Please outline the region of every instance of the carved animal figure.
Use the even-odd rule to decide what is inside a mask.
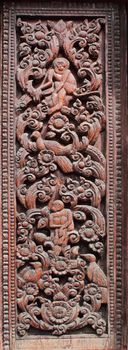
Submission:
[[[48,70],[48,83],[45,84],[52,84],[54,88],[53,92],[50,98],[51,99],[47,98],[46,100],[51,108],[50,107],[49,114],[52,114],[60,110],[63,106],[64,105],[68,105],[69,101],[72,99],[72,95],[75,90],[76,90],[77,86],[76,81],[73,75],[69,69],[69,61],[62,57],[54,60],[53,65],[53,69]],[[46,89],[46,85],[45,86]]]
[[[34,89],[32,90],[32,87],[28,85],[28,90],[33,91],[33,96],[34,96],[36,100],[41,100],[41,98],[46,96],[45,100],[50,108],[48,114],[52,114],[60,110],[63,106],[64,105],[68,105],[69,101],[72,99],[72,95],[75,90],[76,90],[77,86],[76,81],[73,75],[69,69],[69,61],[62,57],[60,58],[56,58],[53,62],[53,68],[50,68],[46,74],[46,75],[42,83],[39,87],[40,88]]]
[[[75,152],[79,150],[86,149],[88,144],[88,140],[86,137],[82,137],[82,142],[80,142],[78,137],[76,133],[72,131],[72,135],[73,143],[65,146],[54,140],[47,140],[43,139],[40,132],[36,131],[32,133],[32,139],[35,139],[36,141],[36,146],[39,151],[43,150],[47,150],[46,149],[51,151],[54,152],[55,156],[54,159],[55,161],[60,167],[64,173],[68,173],[73,171],[73,165],[69,158],[65,157],[66,155],[69,156],[73,151]],[[31,148],[31,146],[32,142],[29,142]],[[23,138],[23,142],[24,144],[24,140]]]
[[[32,262],[30,263],[31,267],[30,269],[30,266],[27,266],[20,271],[19,276],[20,279],[25,282],[38,282],[38,280],[42,277],[43,271],[42,265],[39,261],[37,262]]]
[[[107,303],[108,299],[107,301],[108,296],[107,291],[107,279],[104,273],[97,263],[96,262],[96,257],[92,254],[81,254],[81,257],[88,262],[89,262],[89,265],[87,267],[87,276],[90,282],[92,282],[96,284],[100,287],[102,294],[102,303]]]

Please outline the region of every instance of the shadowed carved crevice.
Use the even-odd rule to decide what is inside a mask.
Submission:
[[[98,335],[102,335],[106,330],[106,321],[102,316],[102,304],[107,304],[107,279],[99,264],[104,247],[105,227],[105,219],[101,211],[101,203],[105,193],[106,172],[105,167],[105,159],[101,149],[101,133],[105,127],[105,117],[102,96],[101,36],[103,23],[103,19],[85,20],[80,23],[69,21],[31,21],[27,22],[19,18],[17,22],[18,50],[17,81],[17,101],[16,105],[17,123],[17,172],[16,176],[17,196],[17,275],[18,335],[23,336],[32,327],[39,329],[42,335],[49,330],[49,334],[60,335],[90,325]]]

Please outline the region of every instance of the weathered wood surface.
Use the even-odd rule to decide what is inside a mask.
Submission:
[[[126,156],[126,101],[125,46],[126,36],[125,11],[112,4],[92,4],[71,2],[67,4],[52,1],[49,5],[45,2],[21,4],[6,2],[3,9],[2,50],[3,59],[2,74],[2,146],[1,150],[2,180],[2,221],[1,225],[2,235],[2,306],[1,315],[3,332],[1,342],[1,350],[53,349],[88,350],[122,350],[126,349],[127,335],[127,313],[123,308],[127,306],[126,263],[127,242],[126,235],[126,209],[121,204],[127,202],[126,187],[126,173],[127,169]]]
[[[61,335],[90,325],[99,336],[106,332],[106,320],[99,311],[102,305],[107,303],[107,278],[99,265],[100,257],[103,253],[105,230],[105,219],[100,207],[102,199],[105,195],[105,184],[106,180],[105,159],[102,152],[98,147],[100,143],[100,133],[105,129],[105,113],[102,98],[102,63],[100,58],[102,43],[100,36],[105,21],[101,18],[77,22],[61,20],[57,21],[43,20],[33,21],[24,21],[18,17],[17,24],[19,38],[18,51],[19,60],[17,70],[17,80],[21,90],[18,95],[16,104],[18,149],[17,154],[17,206],[19,206],[17,214],[18,225],[17,236],[17,276],[18,332],[22,337],[30,327],[40,329],[40,335],[49,330],[49,334]]]

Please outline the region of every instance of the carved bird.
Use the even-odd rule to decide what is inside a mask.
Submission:
[[[73,143],[65,146],[54,140],[47,140],[43,139],[40,132],[38,131],[34,131],[31,136],[33,138],[36,140],[36,144],[39,151],[46,149],[53,151],[56,154],[54,155],[60,156],[67,155],[71,152],[73,144],[76,146],[76,142],[77,144],[77,148],[79,144],[79,139],[75,132],[75,134],[73,138]]]
[[[92,282],[99,286],[102,293],[102,303],[107,303],[107,296],[108,298],[107,291],[107,279],[104,273],[97,263],[96,262],[96,257],[92,254],[81,254],[81,257],[88,262],[89,262],[89,265],[87,267],[87,276],[90,282]]]
[[[72,148],[72,144],[65,146],[61,145],[59,142],[52,140],[46,140],[42,139],[41,135],[38,131],[34,131],[36,132],[33,132],[32,137],[34,137],[36,141],[36,145],[39,151],[44,150],[49,150],[53,152],[54,152],[55,156],[54,159],[55,161],[60,167],[64,173],[72,172],[73,170],[71,161],[65,156],[71,152]]]
[[[18,278],[18,287],[19,287],[17,295],[17,299],[18,305],[23,312],[24,310],[25,312],[28,301],[31,301],[31,303],[34,299],[34,295],[30,293],[31,294],[26,293],[24,289],[24,283],[30,284],[31,286],[31,283],[38,284],[38,282],[42,276],[43,272],[42,265],[39,261],[37,262],[30,262],[30,265],[23,268],[24,269],[20,271]],[[29,290],[31,290],[31,287],[29,287]],[[32,268],[30,267],[31,265],[32,267]],[[38,287],[37,288],[38,290]]]
[[[86,149],[86,148],[88,144],[88,139],[85,137],[82,138],[82,142],[80,142],[78,137],[76,133],[72,131],[71,133],[73,142],[72,144],[66,145],[65,146],[54,140],[49,140],[43,139],[40,132],[38,131],[34,131],[31,136],[36,142],[37,149],[40,151],[43,150],[49,150],[53,152],[54,152],[55,156],[54,158],[56,163],[57,163],[64,173],[68,173],[73,171],[73,167],[72,163],[69,159],[68,157],[73,150],[74,150],[74,152],[82,149]]]
[[[38,282],[38,280],[42,277],[43,271],[42,265],[41,262],[37,261],[39,262],[30,262],[30,265],[33,267],[27,266],[20,271],[19,276],[22,281],[29,282]]]

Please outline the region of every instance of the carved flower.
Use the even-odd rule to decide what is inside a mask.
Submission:
[[[99,236],[103,235],[102,234],[101,230],[98,224],[95,224],[92,220],[88,220],[84,225],[82,225],[79,231],[79,233],[84,241],[91,242],[93,242],[97,240]]]
[[[51,151],[47,150],[43,150],[42,152],[41,150],[38,156],[38,160],[40,164],[42,164],[46,163],[48,165],[52,163],[54,158],[54,153]]]
[[[52,116],[49,121],[48,126],[51,131],[58,133],[62,133],[65,129],[65,127],[69,125],[69,122],[67,117],[61,114],[57,114],[53,116]]]
[[[52,325],[53,325],[54,334],[61,334],[65,333],[65,327],[64,329],[59,327],[59,329],[58,330],[58,326],[69,324],[74,320],[77,318],[79,311],[79,307],[78,303],[74,303],[76,304],[72,306],[70,302],[68,302],[61,300],[56,300],[52,302],[50,300],[46,302],[45,305],[43,304],[41,309],[42,317],[44,320],[46,322]],[[61,329],[61,333],[60,331]]]
[[[52,272],[58,275],[65,275],[67,273],[68,263],[68,259],[67,259],[64,257],[60,257],[62,256],[58,257],[54,259],[51,260],[51,268]]]
[[[54,172],[57,168],[56,164],[54,162],[54,152],[53,152],[49,150],[43,150],[39,152],[38,156],[38,160],[40,167],[39,167],[41,172],[45,175],[45,174],[49,172],[49,171]]]
[[[28,282],[30,283],[26,283],[23,288],[24,288],[25,291],[27,295],[31,295],[36,296],[38,293],[38,286],[34,283]]]
[[[54,301],[52,305],[48,308],[47,312],[50,318],[50,321],[60,324],[62,324],[64,322],[68,321],[69,318],[72,310],[71,311],[71,307],[69,307],[68,303],[67,303],[63,301],[59,302],[61,301]]]
[[[23,243],[25,244],[19,244],[17,247],[17,257],[24,261],[24,260],[28,260],[32,255],[35,252],[36,244],[32,241],[28,242]]]

